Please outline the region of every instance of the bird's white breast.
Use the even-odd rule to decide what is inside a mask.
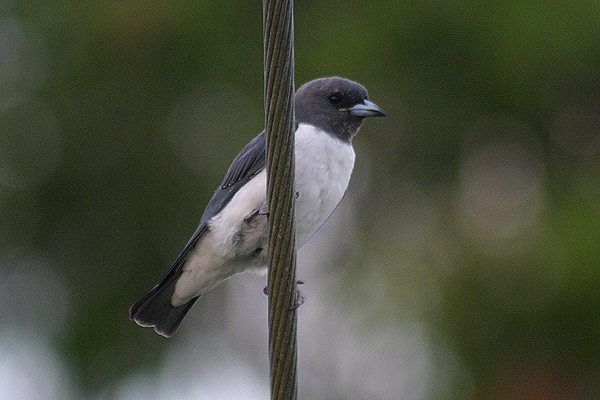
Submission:
[[[354,164],[355,154],[351,145],[338,139],[316,127],[306,124],[300,124],[295,134],[295,189],[297,193],[296,206],[296,238],[298,247],[302,246],[327,219],[341,200],[348,185]],[[230,243],[244,217],[261,205],[266,200],[266,173],[264,170],[236,193],[228,205],[210,221],[211,230],[217,238],[217,242]]]
[[[295,135],[295,189],[298,194],[296,205],[296,231],[298,247],[302,246],[312,235],[328,218],[340,202],[348,186],[354,164],[355,154],[351,144],[343,141],[311,125],[305,124],[300,124]]]

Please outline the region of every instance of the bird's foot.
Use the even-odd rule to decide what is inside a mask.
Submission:
[[[305,303],[306,299],[299,290],[297,290],[295,298],[294,305],[289,309],[293,310],[297,309],[302,305]],[[268,286],[264,286],[263,293],[268,296],[269,294],[269,290]],[[305,282],[301,280],[297,280],[297,285],[301,285]]]
[[[297,309],[305,303],[306,299],[298,289],[296,292],[296,294],[294,303],[290,308],[291,310],[295,310]]]
[[[269,213],[269,207],[267,202],[266,201],[261,204],[261,205],[258,209],[259,216],[260,215],[268,215]]]

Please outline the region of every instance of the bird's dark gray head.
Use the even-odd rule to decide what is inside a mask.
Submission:
[[[368,100],[368,91],[360,84],[344,78],[336,77],[330,77],[313,80],[301,86],[295,94],[295,113],[297,122],[311,124],[328,132],[345,141],[351,141],[358,131],[365,117],[375,116],[386,116],[385,112],[378,106]]]

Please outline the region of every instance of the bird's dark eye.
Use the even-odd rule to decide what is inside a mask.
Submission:
[[[341,102],[341,96],[338,94],[336,93],[329,96],[329,100],[332,104],[337,105]]]

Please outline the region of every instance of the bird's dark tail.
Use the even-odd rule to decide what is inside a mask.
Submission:
[[[189,310],[198,298],[197,297],[182,305],[175,307],[171,305],[171,299],[174,293],[177,279],[166,279],[132,305],[129,311],[130,318],[141,326],[148,327],[153,327],[157,333],[166,337],[170,337],[175,331]]]

